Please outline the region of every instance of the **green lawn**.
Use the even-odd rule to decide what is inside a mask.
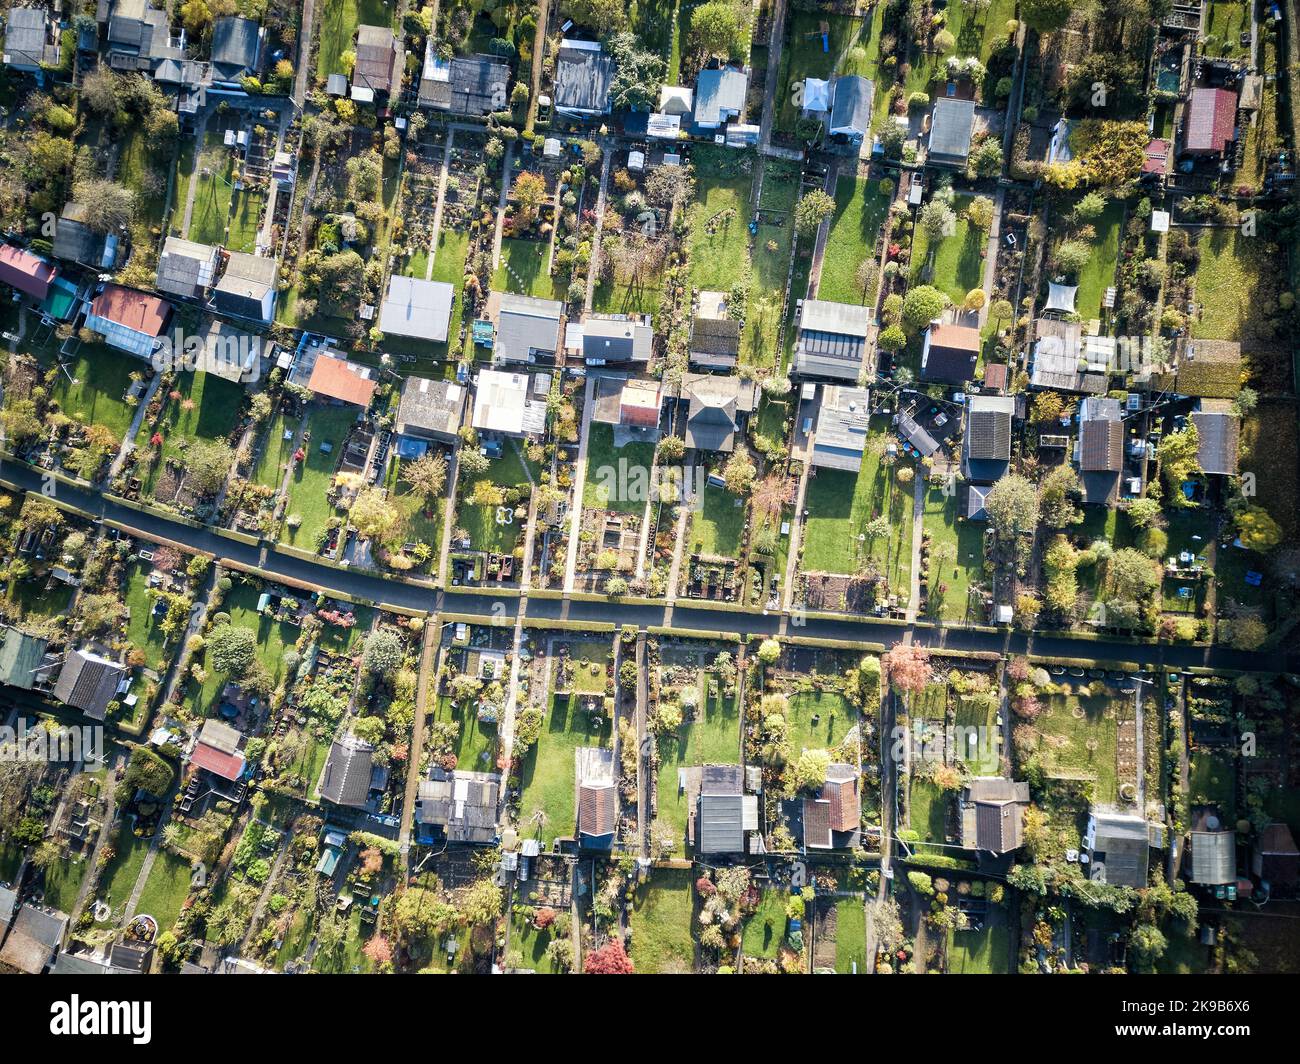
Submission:
[[[558,837],[572,837],[576,830],[575,751],[581,746],[609,746],[611,741],[612,723],[604,713],[600,699],[594,700],[601,724],[593,726],[593,713],[583,706],[589,700],[576,695],[551,694],[539,741],[524,756],[521,772],[520,833],[530,838],[537,832],[534,814],[544,810],[546,821],[541,826],[541,838],[546,848]]]
[[[180,398],[164,397],[166,411],[155,429],[142,422],[136,440],[136,447],[142,451],[149,449],[154,432],[163,436],[157,460],[142,473],[144,494],[152,495],[169,458],[183,465],[186,447],[199,440],[225,439],[236,423],[238,411],[244,395],[243,387],[208,372],[178,373],[173,390],[180,393]]]
[[[45,869],[43,883],[43,905],[70,915],[88,867],[86,858],[73,856],[60,859]]]
[[[774,366],[777,360],[777,342],[781,326],[794,237],[794,208],[799,194],[799,172],[796,166],[785,160],[765,159],[761,203],[763,211],[753,242],[750,285],[746,301],[745,325],[741,340],[740,360],[742,364],[763,367]]]
[[[745,922],[742,935],[742,951],[747,956],[769,959],[776,959],[785,936],[787,921],[785,909],[790,895],[784,890],[769,888],[762,890],[758,906]]]
[[[830,749],[842,742],[846,734],[857,722],[857,713],[841,693],[834,691],[806,691],[790,695],[787,717],[790,746],[796,757],[804,749]]]
[[[1244,32],[1249,34],[1250,28],[1249,4],[1243,0],[1212,0],[1207,5],[1204,38],[1207,42],[1204,51],[1209,56],[1235,58],[1249,56],[1249,45],[1243,47],[1240,43],[1240,35]]]
[[[289,478],[289,491],[284,515],[299,514],[302,519],[300,527],[293,529],[285,525],[281,538],[301,548],[312,550],[335,510],[327,497],[348,431],[357,420],[358,409],[351,406],[319,406],[310,411],[306,425],[312,439],[304,445],[305,461],[296,464]],[[333,445],[328,454],[321,451],[323,442]]]
[[[1117,702],[1105,697],[1053,695],[1043,700],[1044,712],[1034,724],[1041,737],[1038,754],[1049,776],[1095,780],[1094,800],[1107,804],[1117,800]]]
[[[1085,321],[1100,317],[1103,297],[1107,288],[1115,284],[1115,273],[1118,262],[1119,244],[1126,205],[1121,200],[1110,200],[1105,209],[1093,224],[1097,232],[1097,237],[1092,243],[1093,253],[1088,263],[1079,274],[1076,310]]]
[[[647,884],[636,888],[629,920],[632,936],[630,955],[635,971],[644,974],[690,972],[694,964],[694,944],[691,933],[693,918],[692,871],[688,869],[659,869],[653,871]]]
[[[558,974],[558,970],[547,954],[547,949],[554,936],[553,931],[563,935],[568,931],[567,913],[561,912],[555,924],[544,931],[539,931],[533,926],[532,917],[533,909],[525,906],[524,913],[510,914],[510,937],[508,955],[518,953],[521,966],[541,974]]]
[[[339,58],[345,53],[353,50],[357,25],[387,26],[392,24],[393,10],[382,0],[336,0],[324,6],[315,14],[320,27],[316,79],[323,83],[330,74],[345,72]]]
[[[1202,804],[1217,807],[1224,824],[1234,824],[1237,818],[1236,787],[1236,768],[1230,756],[1207,749],[1197,749],[1191,753],[1189,768],[1189,798],[1193,805]]]
[[[137,912],[153,916],[157,920],[160,931],[169,929],[179,916],[189,892],[193,871],[189,862],[161,849],[157,854],[148,878],[141,894]]]
[[[282,483],[284,472],[292,457],[294,450],[294,434],[299,420],[278,411],[269,421],[263,445],[253,472],[252,481],[259,485],[279,489]],[[287,431],[290,435],[284,438]]]
[[[566,294],[564,288],[555,281],[547,271],[549,245],[546,241],[504,237],[502,243],[501,260],[493,277],[492,285],[494,290],[534,296],[539,298],[563,300]]]
[[[864,902],[859,897],[836,898],[836,972],[840,974],[866,974],[866,926]]]
[[[882,569],[892,592],[906,598],[909,592],[912,530],[912,485],[897,484],[869,440],[859,473],[822,469],[809,481],[806,498],[807,517],[803,534],[803,571],[812,572],[855,573],[869,559]],[[889,518],[890,534],[872,541],[858,542],[867,524],[880,514]],[[873,418],[873,435],[887,430],[884,418]]]
[[[917,832],[922,842],[945,843],[947,810],[952,797],[944,793],[930,780],[912,775],[909,784],[909,827]]]
[[[965,215],[966,210],[974,197],[959,195],[953,197],[951,206],[956,215],[953,234],[942,238],[937,247],[931,249],[927,234],[919,226],[915,232],[911,263],[912,283],[929,283],[943,292],[956,304],[961,304],[972,289],[983,287],[984,260],[981,255],[987,244],[987,235],[969,222]]]
[[[149,840],[136,838],[127,825],[121,824],[112,840],[113,856],[102,871],[94,898],[109,903],[116,915],[120,915],[131,895],[149,847]]]
[[[145,653],[145,668],[161,671],[169,658],[167,638],[160,631],[158,625],[159,619],[152,614],[152,602],[147,594],[147,578],[152,567],[139,563],[133,563],[128,568],[125,600],[131,614],[127,623],[127,638],[137,648]]]
[[[458,727],[458,737],[455,746],[458,767],[475,771],[493,771],[498,739],[496,724],[480,722],[473,710],[458,710],[449,698],[441,696],[438,700],[436,718],[441,723],[455,723]]]
[[[500,458],[492,459],[487,473],[469,482],[461,481],[458,486],[457,525],[467,531],[474,549],[504,552],[513,549],[523,529],[522,523],[512,517],[508,523],[498,523],[498,507],[473,504],[466,501],[474,483],[484,478],[504,488],[528,486],[530,472],[535,482],[538,475],[537,469],[523,456],[515,441],[506,440]]]
[[[629,442],[620,448],[614,446],[614,427],[606,424],[592,423],[589,433],[582,506],[640,515],[645,509],[644,490],[648,490],[649,475],[653,468],[655,446],[649,443]]]
[[[857,271],[862,262],[875,257],[876,242],[888,210],[889,199],[880,191],[880,181],[841,175],[836,186],[836,206],[826,244],[818,289],[818,299],[858,305],[874,305],[876,289],[864,294],[857,286]]]
[[[258,235],[265,207],[266,197],[264,192],[258,189],[245,188],[233,194],[229,234],[225,242],[227,249],[233,252],[252,254],[256,251]]]
[[[971,621],[982,619],[978,612],[972,614],[969,604],[969,588],[973,582],[980,582],[983,577],[983,524],[958,519],[958,494],[945,495],[942,488],[929,487],[926,492],[923,525],[930,538],[928,615],[942,620]]]
[[[75,360],[68,366],[73,380],[62,369],[57,373],[50,389],[51,398],[65,414],[81,424],[101,424],[111,429],[120,441],[130,429],[135,409],[123,400],[131,382],[130,375],[145,368],[139,360],[101,344],[82,344]]]
[[[948,973],[953,974],[1010,974],[1010,945],[1009,930],[1003,921],[992,914],[980,931],[950,931],[948,949]]]
[[[672,830],[673,839],[683,844],[689,811],[686,794],[678,788],[678,770],[710,764],[737,764],[740,756],[740,719],[735,697],[720,694],[710,697],[710,677],[701,671],[699,678],[700,696],[698,719],[683,723],[675,734],[661,736],[658,741],[660,764],[657,777],[657,819]]]
[[[690,234],[688,240],[691,283],[698,288],[726,292],[746,277],[748,268],[748,228],[752,175],[741,169],[741,162],[752,163],[752,155],[710,145],[696,147],[694,158],[696,173],[696,200],[688,215]]]
[[[233,150],[224,144],[222,132],[209,130],[206,135],[204,146],[196,167],[198,184],[195,191],[187,238],[196,242],[215,245],[225,243],[233,194],[234,158]],[[178,203],[178,214],[183,220],[184,203]]]
[[[8,601],[16,605],[23,619],[51,619],[68,613],[74,590],[71,585],[56,582],[52,591],[44,591],[45,577],[37,579],[11,580],[7,592]]]
[[[286,622],[276,621],[257,612],[256,606],[261,594],[259,589],[249,584],[236,582],[221,603],[220,611],[229,614],[232,626],[253,630],[257,635],[257,657],[278,683],[283,669],[282,659],[285,650],[295,645],[299,632],[298,628]],[[204,683],[197,687],[191,682],[191,692],[195,699],[193,709],[200,716],[209,716],[215,705],[228,677],[214,669],[209,669]],[[325,645],[332,629],[325,627],[319,641]],[[358,611],[358,628],[363,627],[362,612]]]
[[[691,518],[689,546],[692,552],[738,558],[744,529],[746,510],[743,499],[733,495],[724,488],[711,484],[706,484],[699,509],[694,511]]]
[[[1194,338],[1240,340],[1247,339],[1248,322],[1256,304],[1251,296],[1264,278],[1276,271],[1276,260],[1259,247],[1262,241],[1252,238],[1240,238],[1237,228],[1213,230],[1203,233],[1199,242],[1200,263],[1196,273],[1195,298],[1200,314],[1190,325]]]

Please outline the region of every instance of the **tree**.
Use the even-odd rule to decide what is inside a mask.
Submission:
[[[904,299],[902,311],[902,324],[909,333],[918,333],[925,328],[940,315],[949,302],[947,296],[931,285],[919,285],[910,289]]]
[[[906,346],[907,338],[901,326],[897,324],[887,325],[878,335],[877,342],[878,347],[890,353],[895,353],[901,350]]]
[[[247,672],[253,661],[257,644],[256,635],[251,629],[234,626],[228,622],[215,626],[207,639],[207,664],[214,671],[239,678]]]
[[[412,887],[401,894],[393,908],[392,924],[399,941],[409,945],[425,945],[437,935],[441,935],[452,929],[458,921],[459,915],[454,907],[446,901],[438,891],[423,887]]]
[[[620,33],[607,40],[606,49],[614,63],[614,80],[610,84],[610,105],[617,111],[641,111],[654,105],[659,98],[659,90],[669,66],[660,56],[637,47],[637,37],[627,33]]]
[[[215,495],[224,483],[234,463],[234,451],[224,439],[201,439],[194,442],[186,449],[184,462],[187,470],[187,477],[202,494],[208,496]]]
[[[595,31],[599,35],[604,36],[627,25],[627,5],[620,0],[564,0],[561,10],[576,22]]]
[[[1062,464],[1054,467],[1044,478],[1039,487],[1039,508],[1042,522],[1052,528],[1062,528],[1067,525],[1080,523],[1083,518],[1082,511],[1077,503],[1082,491],[1079,477],[1071,465]]]
[[[1166,937],[1155,924],[1139,924],[1134,929],[1130,937],[1130,945],[1135,965],[1139,971],[1151,971],[1166,951],[1168,943]]]
[[[354,719],[351,728],[352,733],[357,739],[376,747],[383,739],[386,733],[386,725],[382,718],[375,716],[362,716]]]
[[[795,225],[799,236],[809,240],[815,236],[823,221],[830,217],[835,207],[834,199],[823,190],[817,189],[806,194],[797,202],[795,210]]]
[[[693,10],[691,14],[688,44],[692,50],[710,57],[714,56],[725,59],[739,56],[749,39],[752,9],[732,0],[708,0]]]
[[[491,877],[480,879],[457,892],[456,901],[463,920],[470,927],[477,927],[493,923],[502,913],[502,894],[500,889]]]
[[[1283,540],[1283,532],[1280,526],[1263,507],[1248,503],[1235,514],[1235,521],[1238,535],[1244,547],[1263,553],[1271,549]]]
[[[1009,473],[995,483],[985,499],[985,508],[996,535],[1007,539],[1018,533],[1032,532],[1038,521],[1038,495],[1033,483],[1019,474]]]
[[[212,12],[205,0],[185,0],[180,9],[181,20],[187,32],[193,37],[201,36],[203,32],[212,22]]]
[[[102,116],[111,118],[116,115],[121,108],[120,96],[122,85],[122,79],[106,65],[99,65],[82,79],[80,92],[81,98],[91,110]]]
[[[115,182],[104,179],[86,179],[75,182],[72,198],[83,208],[82,220],[86,226],[98,233],[115,233],[130,226],[134,216],[135,204],[135,193]]]
[[[763,665],[768,666],[772,665],[779,659],[781,652],[781,644],[774,638],[764,639],[757,652],[758,659]]]
[[[665,436],[660,440],[657,452],[657,461],[663,464],[671,464],[681,461],[685,453],[685,440],[678,436]]]
[[[994,215],[994,205],[992,200],[985,196],[978,196],[967,206],[966,215],[969,222],[982,232],[987,232],[991,227]]]
[[[440,496],[446,486],[447,474],[447,459],[440,453],[431,450],[427,452],[412,462],[403,464],[401,478],[406,483],[413,493],[419,495],[426,503]]]
[[[396,632],[389,628],[382,627],[374,630],[366,638],[362,658],[362,665],[366,672],[372,675],[387,678],[394,674],[402,662],[405,655],[402,643]]]
[[[1092,250],[1087,243],[1077,240],[1067,240],[1058,246],[1052,257],[1055,268],[1062,273],[1068,275],[1076,275],[1087,266],[1092,257]]]
[[[1160,583],[1162,574],[1160,567],[1143,553],[1133,548],[1125,547],[1114,552],[1107,564],[1107,572],[1115,592],[1122,598],[1139,600],[1153,593]]]
[[[1075,206],[1074,211],[1076,218],[1083,222],[1093,222],[1104,212],[1107,202],[1105,196],[1096,191],[1090,191],[1081,198]]]
[[[897,643],[883,656],[882,663],[887,673],[889,681],[896,689],[909,694],[921,693],[930,681],[931,676],[930,653],[928,649],[920,645]]]
[[[949,204],[942,199],[935,198],[929,201],[920,210],[918,220],[919,226],[928,238],[932,246],[944,237],[953,234],[955,230],[956,215]]]
[[[401,513],[385,496],[381,489],[372,486],[364,489],[358,494],[349,512],[349,520],[362,538],[384,540],[400,526],[402,519]]]
[[[794,767],[794,779],[798,789],[809,791],[819,790],[825,784],[831,758],[829,752],[823,749],[810,749],[802,752]]]
[[[1246,651],[1258,650],[1265,642],[1269,635],[1269,627],[1257,617],[1248,616],[1220,622],[1220,639],[1225,639],[1235,649]]]
[[[996,177],[1001,173],[1003,165],[1003,154],[1000,140],[990,136],[972,149],[967,162],[967,174],[970,179]]]
[[[1060,29],[1066,24],[1075,5],[1075,0],[1022,0],[1019,9],[1021,17],[1027,26],[1042,33],[1047,33]]]
[[[723,474],[724,483],[728,491],[736,495],[744,495],[752,485],[755,474],[755,469],[753,461],[745,451],[737,449],[731,456],[724,467]]]
[[[1169,496],[1178,506],[1189,505],[1181,489],[1183,483],[1200,473],[1199,452],[1199,435],[1194,422],[1189,419],[1183,429],[1171,432],[1162,438],[1156,449],[1156,455]]]
[[[624,949],[621,940],[613,939],[603,946],[587,955],[584,962],[584,973],[589,974],[617,974],[621,975],[634,974],[633,966]]]
[[[513,194],[519,209],[516,219],[516,229],[527,230],[534,222],[541,207],[548,199],[546,181],[543,175],[537,172],[523,171],[517,175],[513,188]]]

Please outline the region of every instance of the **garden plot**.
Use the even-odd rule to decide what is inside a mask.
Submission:
[[[234,184],[236,178],[235,149],[224,144],[223,130],[209,129],[205,135],[202,149],[194,166],[194,176],[190,179],[198,182],[194,190],[188,232],[183,235],[188,239],[202,244],[216,245],[225,243],[231,216],[231,208],[235,193]],[[183,222],[184,204],[178,203],[177,215]]]
[[[751,254],[751,271],[745,303],[745,322],[741,340],[740,360],[744,364],[759,367],[773,366],[776,359],[794,238],[794,208],[800,191],[800,175],[797,166],[786,161],[765,158],[762,191]]]
[[[1191,320],[1191,334],[1195,338],[1237,340],[1246,345],[1253,340],[1272,341],[1271,319],[1260,313],[1260,308],[1275,306],[1281,278],[1276,269],[1278,249],[1257,238],[1240,236],[1236,227],[1204,231],[1197,245],[1201,258],[1195,276],[1195,299],[1199,313]]]
[[[551,688],[537,742],[521,755],[520,769],[519,830],[524,837],[538,837],[546,850],[559,838],[572,838],[576,829],[576,751],[581,747],[609,747],[612,740],[612,712],[606,698],[614,679],[609,674],[612,647],[602,642],[553,642]]]
[[[695,945],[691,932],[694,908],[691,869],[655,869],[645,883],[636,886],[628,925],[632,934],[630,956],[635,971],[644,974],[688,973],[694,968]]]
[[[344,68],[342,57],[353,50],[354,39],[358,25],[391,26],[395,12],[382,0],[340,0],[326,5],[317,15],[319,22],[319,44],[315,77],[317,82],[323,84],[331,74],[352,72]]]
[[[865,290],[859,285],[859,271],[863,263],[877,261],[877,247],[882,225],[887,215],[890,200],[882,188],[879,180],[841,176],[836,184],[835,207],[826,244],[818,289],[818,298],[841,303],[874,306],[879,278]]]
[[[1125,720],[1131,728],[1133,720],[1133,704],[1131,699],[1112,699],[1106,696],[1054,694],[1043,698],[1043,711],[1033,725],[1036,736],[1036,753],[1049,776],[1071,780],[1092,780],[1094,800],[1105,804],[1116,803],[1121,796],[1121,784],[1126,782],[1130,788],[1136,779],[1136,765],[1120,775],[1120,725]]]
[[[730,292],[735,285],[744,283],[749,273],[749,233],[750,201],[753,173],[753,156],[727,149],[702,146],[695,149],[694,160],[696,171],[696,201],[689,211],[689,255],[691,284],[702,290]]]
[[[141,494],[168,503],[178,500],[185,493],[186,469],[194,465],[190,452],[195,446],[226,443],[239,426],[239,413],[244,397],[244,387],[211,373],[198,371],[179,375],[170,385],[165,379],[154,402],[161,400],[162,410],[154,417],[151,405],[135,439],[138,458],[136,474],[141,481]],[[233,464],[233,452],[227,447],[229,461]],[[204,495],[206,483],[195,490]]]
[[[674,245],[668,226],[668,212],[651,206],[645,195],[646,174],[632,171],[622,164],[626,159],[620,154],[612,175],[603,228],[596,289],[593,294],[593,311],[607,314],[652,314],[658,310],[661,298],[662,269]]]
[[[791,11],[787,16],[786,40],[781,57],[781,74],[778,80],[778,105],[774,123],[776,129],[786,133],[794,133],[800,114],[799,102],[805,78],[828,80],[835,74],[855,74],[876,79],[884,5],[877,5],[869,19],[840,15],[830,15],[816,11]],[[877,96],[886,95],[878,87]]]
[[[928,539],[928,556],[923,565],[929,566],[925,604],[927,616],[968,623],[983,621],[983,607],[972,600],[972,588],[978,589],[984,582],[984,534],[982,525],[958,519],[958,496],[932,485],[927,489],[923,517],[923,530]]]
[[[120,441],[128,433],[135,413],[135,407],[126,402],[126,396],[133,382],[133,375],[143,374],[146,367],[144,363],[124,353],[100,344],[78,344],[76,356],[56,373],[49,389],[50,401],[77,423],[105,425]]]
[[[961,305],[970,291],[982,287],[984,268],[984,254],[987,244],[986,233],[971,223],[965,214],[974,196],[954,195],[950,205],[957,218],[951,235],[941,237],[934,247],[924,229],[918,226],[915,233],[911,262],[912,283],[928,283],[947,295],[956,305]]]
[[[510,553],[526,534],[525,519],[520,517],[519,510],[526,506],[530,493],[538,475],[538,466],[522,453],[523,443],[509,439],[502,442],[503,451],[500,457],[492,459],[485,474],[461,480],[458,489],[458,501],[456,517],[456,538],[459,544],[468,541],[468,548],[475,551]]]
[[[652,667],[647,715],[657,737],[656,824],[678,844],[683,846],[689,811],[688,789],[681,784],[680,773],[709,764],[739,764],[740,751],[740,715],[737,697],[734,660],[730,650],[722,645],[664,643],[650,653],[659,655],[657,666]]]
[[[295,459],[289,475],[282,540],[304,549],[315,550],[324,542],[331,519],[339,516],[333,500],[334,475],[357,420],[357,411],[351,407],[319,406],[310,410],[300,445],[301,460]]]

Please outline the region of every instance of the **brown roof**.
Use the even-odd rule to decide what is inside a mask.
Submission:
[[[1122,469],[1123,426],[1120,421],[1105,419],[1094,419],[1083,422],[1080,428],[1080,468],[1086,472],[1116,472]]]
[[[832,845],[831,810],[831,803],[823,799],[805,798],[803,805],[803,830],[805,846],[815,848],[828,848]]]
[[[1233,137],[1236,119],[1237,97],[1235,91],[1219,88],[1202,87],[1193,89],[1187,115],[1184,142],[1184,152],[1206,154],[1220,154]]]
[[[984,368],[984,386],[1000,391],[1005,390],[1008,379],[1008,366],[1003,363],[988,363]]]
[[[1235,476],[1238,468],[1239,418],[1230,401],[1218,399],[1206,399],[1200,401],[1198,410],[1192,412],[1191,419],[1198,432],[1198,461],[1204,473]]]
[[[948,349],[978,353],[980,349],[980,334],[977,328],[947,323],[930,326],[930,341],[932,349],[936,346]]]
[[[28,251],[9,244],[0,245],[0,281],[33,298],[46,299],[51,282],[58,272],[57,268],[42,258]]]
[[[828,779],[823,789],[823,796],[830,801],[830,829],[839,832],[849,832],[858,830],[861,823],[861,806],[858,791],[856,773],[848,773],[848,779]]]
[[[617,793],[613,783],[604,784],[583,784],[579,791],[578,828],[581,835],[596,837],[613,834],[616,826],[618,811]]]
[[[92,315],[106,319],[133,331],[155,337],[162,333],[171,309],[170,305],[158,296],[150,295],[110,283],[93,301],[91,307]]]
[[[316,359],[307,387],[315,394],[366,408],[370,403],[376,388],[376,382],[361,376],[359,371],[347,361],[322,354]]]

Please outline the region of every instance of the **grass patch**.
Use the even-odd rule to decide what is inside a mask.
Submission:
[[[700,508],[694,512],[691,519],[690,538],[691,550],[705,554],[738,558],[744,529],[746,510],[743,501],[721,487],[706,483]]]
[[[734,695],[711,694],[707,675],[702,672],[699,678],[701,693],[696,719],[684,721],[675,734],[662,736],[657,740],[660,759],[657,781],[657,818],[673,830],[673,838],[684,840],[689,811],[686,792],[678,787],[678,774],[680,769],[708,764],[735,764],[739,762],[740,746],[740,729],[739,710]]]
[[[752,174],[741,168],[743,163],[752,163],[751,156],[712,146],[699,146],[695,151],[697,198],[689,213],[689,246],[691,283],[699,288],[726,292],[745,278],[748,266],[748,227]]]
[[[950,931],[948,945],[948,973],[953,974],[1010,974],[1009,954],[1010,944],[1009,929],[1000,921],[994,922],[991,913],[988,922],[978,931]]]
[[[1105,697],[1053,695],[1043,700],[1045,710],[1034,726],[1039,733],[1038,754],[1048,774],[1059,777],[1094,780],[1094,799],[1101,803],[1113,803],[1118,799],[1116,752],[1118,715],[1115,702]]]
[[[527,295],[548,299],[564,300],[566,292],[548,273],[548,256],[549,244],[544,241],[503,237],[500,262],[494,275],[492,284],[495,290]]]
[[[1108,202],[1103,212],[1093,224],[1098,235],[1092,243],[1093,254],[1079,275],[1076,308],[1081,317],[1086,321],[1100,317],[1104,295],[1107,288],[1115,284],[1115,273],[1118,260],[1120,236],[1126,205],[1120,200],[1113,200]]]
[[[836,916],[836,949],[835,967],[838,974],[864,974],[866,970],[866,925],[864,904],[861,898],[837,898],[835,902]]]
[[[521,833],[530,836],[537,833],[535,815],[540,811],[546,815],[539,831],[544,845],[548,847],[557,837],[571,837],[576,829],[576,775],[575,752],[579,746],[610,746],[612,725],[604,713],[600,699],[595,700],[595,713],[584,704],[592,700],[573,695],[551,694],[540,740],[525,754],[521,771],[522,789],[520,804]],[[593,719],[598,716],[601,723],[593,725]]]
[[[285,511],[286,515],[298,514],[303,520],[296,530],[285,525],[282,538],[299,547],[314,548],[335,511],[327,496],[345,440],[358,415],[354,407],[319,406],[308,414],[307,429],[311,435],[310,441],[304,444],[305,460],[295,465],[288,481],[288,496]],[[321,451],[323,442],[332,445],[328,453]]]
[[[1234,228],[1208,230],[1199,240],[1200,262],[1196,273],[1195,298],[1200,314],[1191,324],[1191,331],[1194,338],[1240,340],[1248,338],[1248,322],[1257,305],[1251,296],[1266,275],[1276,272],[1276,260],[1259,249],[1260,240],[1249,238],[1238,241],[1238,230]]]
[[[745,922],[742,935],[742,950],[746,956],[768,959],[777,959],[785,935],[787,922],[786,907],[789,896],[785,891],[770,888],[762,891],[758,907]]]
[[[953,197],[952,208],[957,217],[952,235],[945,237],[931,250],[928,235],[919,227],[915,231],[911,274],[913,283],[929,283],[949,296],[959,306],[971,290],[982,287],[984,268],[983,252],[987,244],[987,235],[969,222],[966,211],[974,197],[959,195]]]
[[[587,450],[583,499],[583,508],[598,508],[639,515],[645,511],[645,498],[626,498],[627,495],[640,493],[626,490],[643,481],[637,469],[649,473],[653,466],[655,445],[649,443],[629,442],[620,447],[614,446],[614,426],[594,422],[590,427]],[[644,483],[648,484],[648,475]]]
[[[339,0],[322,6],[316,17],[320,20],[319,44],[316,79],[323,82],[331,74],[344,72],[340,59],[343,53],[353,50],[355,33],[359,25],[391,26],[393,15],[385,0]]]
[[[252,480],[256,484],[277,489],[281,487],[284,474],[291,460],[294,450],[294,435],[299,420],[278,411],[270,420],[263,445],[253,472]]]
[[[791,750],[796,754],[805,749],[830,749],[842,742],[846,734],[857,722],[857,714],[841,693],[834,691],[807,691],[790,695],[787,719]]]
[[[791,11],[787,16],[788,31],[781,57],[781,73],[779,80],[780,103],[774,121],[775,128],[784,132],[793,132],[800,114],[794,93],[794,86],[809,77],[827,80],[834,74],[856,74],[876,78],[884,4],[878,4],[869,19],[829,14],[818,11]],[[823,22],[828,26],[828,40],[824,46],[820,28]],[[881,90],[883,82],[877,86],[877,96],[889,95]]]
[[[225,439],[235,424],[244,393],[243,387],[213,374],[198,371],[179,375],[174,388],[180,398],[164,398],[166,405],[162,419],[154,429],[142,422],[135,444],[142,451],[150,448],[150,441],[155,432],[163,436],[157,459],[146,470],[142,479],[145,493],[152,496],[159,475],[164,471],[169,459],[183,465],[186,447],[199,440]]]
[[[648,883],[636,889],[629,921],[632,932],[631,958],[635,971],[644,974],[665,974],[690,972],[694,964],[694,944],[691,934],[693,913],[692,872],[688,869],[660,869],[652,872]]]
[[[111,429],[120,441],[129,431],[136,409],[126,403],[124,397],[131,382],[131,374],[145,367],[132,357],[101,344],[82,344],[74,362],[68,366],[72,379],[62,370],[57,371],[49,393],[61,411],[77,422],[85,424],[101,424]]]
[[[480,722],[474,712],[457,708],[449,698],[441,696],[438,700],[436,718],[439,722],[456,724],[459,730],[454,750],[459,768],[476,771],[492,771],[495,763],[498,740],[497,728],[495,724]]]
[[[174,924],[179,916],[190,889],[192,870],[189,862],[171,853],[160,850],[156,856],[148,878],[141,894],[137,912],[154,916],[161,930],[167,930]]]
[[[969,593],[972,583],[983,582],[984,537],[982,524],[957,519],[958,504],[956,495],[946,495],[942,489],[932,487],[927,490],[923,516],[923,528],[930,537],[928,615],[945,620],[972,621],[982,619],[971,614]]]
[[[881,191],[879,181],[843,176],[837,182],[835,199],[836,204],[826,244],[817,298],[856,305],[874,304],[877,285],[864,294],[858,287],[856,279],[858,269],[862,262],[874,258],[876,244],[890,201]]]
[[[161,671],[168,659],[168,640],[159,629],[158,622],[152,611],[152,602],[147,594],[150,567],[139,563],[133,563],[128,570],[125,599],[130,615],[127,625],[127,636],[130,642],[145,654],[145,668]]]

